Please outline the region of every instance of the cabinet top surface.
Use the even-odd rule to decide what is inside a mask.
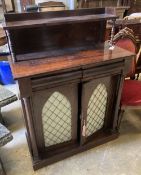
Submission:
[[[18,62],[14,63],[11,61],[10,63],[12,70],[14,78],[17,79],[22,78],[35,76],[41,74],[47,73],[47,74],[51,73],[55,73],[71,69],[82,69],[88,66],[94,65],[97,64],[103,64],[107,62],[112,63],[110,62],[117,61],[120,59],[126,58],[128,59],[135,55],[134,54],[121,48],[117,47],[114,48],[114,50],[109,50],[108,46],[106,45],[102,46],[101,47],[101,48],[94,50],[81,51],[70,55],[59,56],[57,57],[53,57],[41,59],[26,61]]]

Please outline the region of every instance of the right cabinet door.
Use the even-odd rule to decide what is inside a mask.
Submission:
[[[81,122],[81,144],[87,143],[87,142],[91,141],[95,141],[99,138],[102,138],[105,133],[110,131],[111,130],[113,125],[115,112],[117,105],[117,101],[119,85],[120,85],[120,80],[119,76],[109,76],[105,77],[91,80],[83,83],[82,92],[82,101]]]

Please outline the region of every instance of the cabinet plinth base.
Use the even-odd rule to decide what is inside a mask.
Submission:
[[[47,165],[49,165],[56,162],[64,159],[71,156],[82,152],[95,147],[118,138],[119,134],[119,132],[113,132],[115,133],[107,134],[103,133],[103,135],[106,135],[101,138],[95,138],[97,139],[93,141],[95,142],[86,143],[88,144],[81,146],[80,145],[68,151],[60,153],[56,155],[46,158],[38,160],[34,160],[34,157],[32,157],[33,159],[32,158],[33,164],[33,169],[36,170],[37,170]]]

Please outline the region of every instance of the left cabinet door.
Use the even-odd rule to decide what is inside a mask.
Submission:
[[[70,84],[68,83],[70,85],[63,85],[55,87],[37,91],[33,92],[32,103],[33,106],[34,124],[35,133],[37,141],[37,146],[41,155],[51,155],[51,156],[69,149],[74,146],[77,142],[77,133],[78,111],[78,85],[79,84],[75,83]]]

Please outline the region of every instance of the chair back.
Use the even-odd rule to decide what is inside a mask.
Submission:
[[[129,51],[135,53],[136,55],[137,51],[136,40],[134,36],[134,34],[132,30],[126,27],[125,28],[119,31],[114,37],[113,41],[115,45]],[[126,76],[127,77],[135,77],[136,63],[136,56],[135,56],[131,64],[131,66],[129,72]]]

